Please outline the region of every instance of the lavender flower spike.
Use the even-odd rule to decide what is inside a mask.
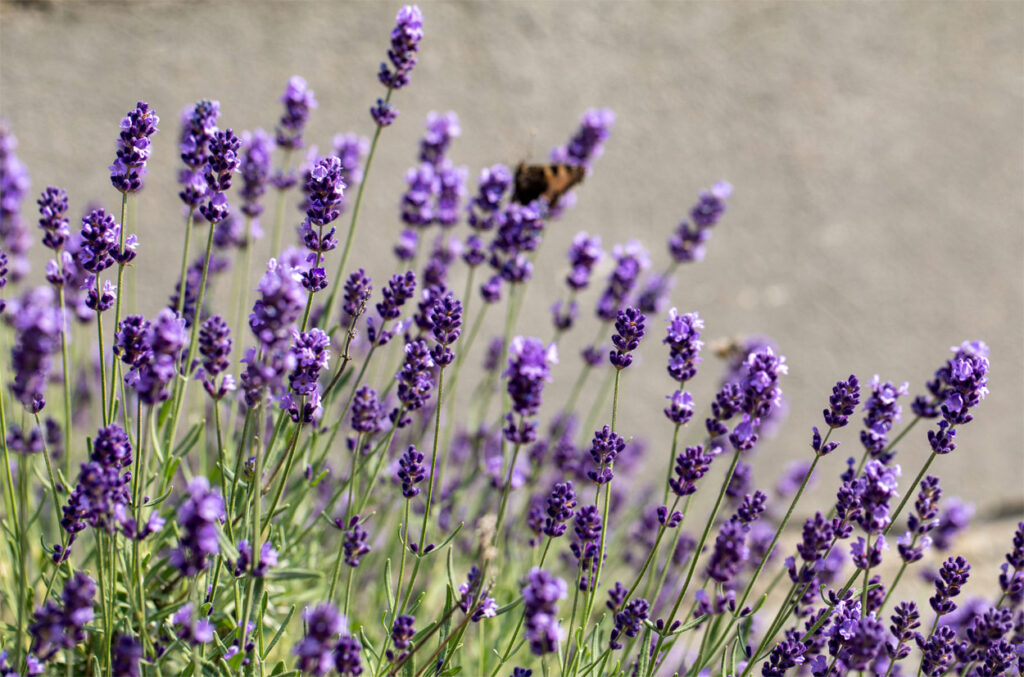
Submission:
[[[146,172],[146,165],[151,153],[150,137],[157,131],[158,118],[146,102],[139,101],[135,109],[129,112],[122,120],[115,161],[110,168],[112,185],[119,191],[126,194],[139,191],[142,187],[142,178]]]
[[[531,652],[537,656],[557,651],[558,644],[564,639],[564,632],[559,624],[557,602],[567,596],[567,586],[564,580],[555,577],[540,568],[533,568],[528,575],[526,583],[522,590],[524,602],[525,636],[530,645]]]
[[[419,48],[419,43],[423,36],[422,22],[423,18],[420,9],[415,5],[406,5],[399,10],[396,19],[396,25],[391,34],[391,46],[388,52],[388,57],[391,63],[390,67],[382,61],[378,77],[381,83],[389,89],[400,89],[408,84],[411,71],[417,63],[416,55]]]
[[[290,78],[285,91],[280,100],[285,105],[285,111],[281,118],[276,131],[276,142],[279,147],[290,150],[303,148],[303,142],[302,135],[312,109],[316,109],[317,105],[313,90],[309,89],[306,80],[296,74]]]

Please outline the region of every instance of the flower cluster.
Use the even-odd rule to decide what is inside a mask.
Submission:
[[[732,195],[732,186],[726,182],[718,182],[709,190],[701,191],[698,201],[691,210],[690,215],[693,224],[685,220],[680,222],[668,243],[669,250],[675,263],[698,262],[705,258],[706,244],[711,235],[711,230],[721,218],[726,208],[726,200]]]
[[[565,581],[552,575],[544,570],[535,567],[529,573],[522,592],[524,602],[525,636],[529,643],[532,654],[541,655],[557,651],[559,643],[564,639],[564,634],[559,622],[557,602],[567,596],[567,587]]]
[[[135,109],[129,112],[122,120],[115,161],[110,168],[113,187],[123,193],[138,192],[142,187],[142,178],[146,172],[146,165],[151,153],[151,143],[150,138],[157,130],[159,119],[146,102],[139,101]]]

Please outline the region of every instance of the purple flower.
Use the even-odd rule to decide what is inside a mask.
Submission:
[[[9,270],[8,266],[9,262],[8,258],[5,252],[0,249],[0,291],[7,285],[7,277]],[[6,302],[0,297],[0,314],[2,314],[6,308]],[[47,280],[50,281],[49,268],[48,270]]]
[[[59,310],[55,303],[55,294],[50,287],[36,287],[27,290],[21,298],[11,302],[7,320],[15,332],[15,343],[11,350],[11,360],[13,376],[9,386],[16,399],[23,404],[30,413],[37,413],[45,407],[45,391],[54,356],[60,349],[60,337],[62,322]]]
[[[61,649],[72,649],[86,639],[85,625],[94,619],[93,600],[96,593],[96,584],[90,577],[79,571],[74,574],[66,583],[61,598],[61,605],[51,599],[34,612],[28,631],[32,638],[30,651],[40,661],[49,661]]]
[[[296,667],[303,673],[313,675],[325,675],[335,667],[334,651],[337,645],[339,634],[346,630],[347,622],[334,606],[327,602],[318,604],[312,609],[307,607],[303,614],[305,632],[302,640],[294,647],[293,652],[298,658]]]
[[[433,198],[439,191],[437,172],[433,165],[423,162],[418,167],[408,170],[405,177],[408,187],[400,202],[401,212],[401,218],[404,223],[417,227],[424,227],[430,225],[435,218]]]
[[[616,245],[613,249],[613,257],[615,261],[615,266],[609,278],[607,286],[598,301],[597,312],[599,318],[606,321],[614,321],[622,305],[633,290],[639,278],[640,273],[648,267],[650,263],[647,253],[638,241],[633,240],[624,245]]]
[[[614,650],[623,648],[623,644],[617,640],[624,635],[630,638],[635,638],[640,632],[643,622],[649,618],[650,605],[646,600],[639,598],[628,602],[622,610],[615,614],[614,619],[615,626],[610,635],[610,648]]]
[[[202,476],[195,476],[188,485],[188,495],[179,507],[177,513],[177,520],[181,533],[179,544],[169,555],[169,562],[187,577],[194,577],[209,568],[211,557],[220,552],[217,525],[225,516],[224,502],[219,490],[211,489],[207,479]]]
[[[616,332],[612,337],[612,342],[615,347],[610,353],[610,362],[617,370],[621,370],[631,365],[633,357],[631,353],[637,349],[645,334],[645,326],[646,316],[637,308],[630,307],[619,311],[615,323]]]
[[[280,100],[284,104],[285,110],[276,129],[276,142],[279,147],[290,150],[302,148],[303,143],[302,135],[312,109],[316,109],[317,105],[313,90],[309,89],[306,80],[295,74],[289,79],[285,91]]]
[[[707,575],[711,578],[722,583],[730,582],[738,573],[741,567],[749,557],[749,549],[746,543],[746,535],[748,528],[740,520],[730,519],[722,525],[716,540],[707,569]]]
[[[522,591],[524,602],[524,635],[530,645],[531,652],[536,655],[556,652],[559,644],[564,638],[564,633],[558,621],[558,601],[567,597],[567,587],[565,581],[552,575],[548,572],[535,567],[529,573]]]
[[[970,422],[974,417],[969,411],[976,407],[988,392],[989,349],[985,343],[980,341],[965,341],[959,347],[955,346],[950,349],[955,355],[936,371],[934,379],[925,384],[931,396],[931,401],[922,396],[915,399],[913,406],[915,414],[927,418],[933,418],[941,414],[944,420],[952,426],[959,425]]]
[[[579,306],[577,301],[573,300],[566,303],[561,300],[555,302],[551,307],[552,318],[553,324],[558,331],[566,331],[572,328],[578,316],[578,312]]]
[[[612,431],[609,426],[604,426],[601,430],[595,431],[590,451],[591,456],[598,469],[587,471],[587,476],[598,485],[610,482],[614,476],[612,470],[615,458],[625,449],[626,441],[622,436]]]
[[[700,351],[704,344],[700,339],[701,331],[704,327],[703,321],[696,312],[679,315],[676,309],[672,308],[669,313],[667,334],[663,342],[669,346],[670,353],[668,367],[668,373],[675,380],[682,383],[692,378],[696,375],[697,365],[701,362]]]
[[[706,453],[701,445],[696,446],[688,447],[677,456],[674,469],[675,477],[669,480],[669,486],[676,495],[681,497],[693,494],[696,490],[696,482],[704,476],[709,468],[714,456]]]
[[[1019,522],[1013,538],[1013,546],[1011,550],[1006,556],[1006,562],[1001,567],[1001,573],[999,577],[1000,588],[1014,606],[1019,606],[1024,598],[1024,522]]]
[[[178,361],[188,339],[183,320],[172,310],[164,307],[153,322],[149,324],[144,338],[147,348],[144,354],[145,361],[140,361],[125,378],[127,383],[135,389],[144,403],[152,405],[160,403],[169,396],[166,386],[173,380],[178,372]]]
[[[789,669],[802,665],[805,661],[804,655],[807,649],[806,645],[795,639],[788,639],[775,646],[772,650],[768,660],[762,665],[762,677],[783,677]]]
[[[945,500],[945,508],[938,519],[938,523],[931,535],[932,541],[936,548],[941,551],[946,551],[952,546],[952,542],[956,535],[967,527],[974,513],[974,507],[965,503],[954,497]]]
[[[410,615],[400,615],[394,622],[390,635],[395,649],[399,651],[397,655],[390,649],[386,650],[386,655],[389,661],[401,660],[406,654],[405,649],[408,649],[412,643],[412,639],[415,635],[415,627],[414,629],[415,618]]]
[[[81,247],[78,251],[77,263],[91,273],[98,273],[110,267],[115,261],[113,255],[119,248],[120,227],[115,221],[113,216],[107,213],[102,209],[95,209],[82,219]]]
[[[460,609],[465,613],[470,614],[470,608],[475,598],[479,595],[481,599],[476,605],[471,614],[471,620],[479,623],[482,619],[495,617],[498,607],[494,598],[481,594],[481,573],[478,567],[473,565],[468,573],[466,582],[458,586],[459,597],[457,603]]]
[[[320,160],[310,170],[305,186],[307,197],[306,212],[310,226],[322,227],[336,220],[340,214],[340,208],[343,198],[346,185],[342,177],[343,169],[339,158],[331,156]]]
[[[857,521],[868,534],[878,534],[887,529],[890,523],[889,506],[891,500],[899,496],[897,478],[902,474],[899,465],[887,467],[875,458],[866,464],[858,485],[859,500],[862,511]]]
[[[405,345],[405,360],[396,377],[399,383],[397,393],[401,406],[393,411],[391,415],[392,422],[398,427],[402,427],[411,421],[404,412],[414,411],[422,407],[428,400],[434,385],[432,370],[435,365],[431,356],[431,352],[425,339],[419,338]]]
[[[920,672],[929,677],[938,677],[945,674],[955,658],[954,648],[956,643],[956,632],[948,626],[941,626],[933,634],[926,637],[917,632],[916,641],[923,654]]]
[[[513,178],[509,169],[505,165],[497,164],[482,170],[478,179],[478,193],[467,204],[468,220],[470,227],[480,232],[491,230],[495,224],[495,215],[499,208],[502,199],[512,182]]]
[[[255,303],[249,318],[249,325],[254,334],[266,350],[278,348],[290,337],[291,327],[299,318],[305,306],[306,295],[299,280],[299,273],[288,265],[275,259],[269,259],[267,270],[257,288],[261,296]]]
[[[11,280],[16,282],[29,272],[29,262],[26,255],[32,240],[20,217],[21,203],[29,191],[30,183],[28,172],[15,153],[17,139],[10,131],[5,121],[0,121],[0,244],[10,257],[10,266]]]
[[[343,180],[348,188],[354,188],[360,185],[363,179],[363,171],[362,164],[369,150],[369,139],[354,133],[336,134],[333,140],[334,155],[338,157],[341,164]],[[343,200],[341,208],[344,212],[345,205]]]
[[[676,263],[695,262],[704,260],[706,243],[711,235],[710,230],[718,221],[725,210],[725,200],[731,195],[732,186],[726,182],[719,182],[714,185],[710,191],[701,191],[698,203],[691,209],[690,216],[695,225],[691,226],[689,222],[685,220],[680,223],[669,241],[669,251]]]
[[[143,647],[139,641],[129,635],[117,633],[114,638],[112,645],[111,668],[112,673],[121,677],[140,677],[141,674],[139,664],[143,657]]]
[[[715,225],[720,219],[726,208],[725,200],[730,197],[733,189],[729,182],[717,182],[710,190],[701,190],[697,204],[691,210],[690,216],[696,225],[701,228],[709,228]]]
[[[39,226],[44,232],[42,243],[48,248],[58,251],[63,247],[70,237],[69,221],[66,216],[68,208],[68,197],[66,191],[60,188],[51,186],[46,188],[37,202],[40,214]]]
[[[465,185],[467,178],[467,171],[465,167],[456,167],[444,166],[437,173],[437,200],[435,214],[435,221],[443,228],[450,228],[457,224],[458,220],[460,202],[465,196]]]
[[[833,388],[829,401],[829,408],[823,411],[825,423],[831,428],[840,428],[846,426],[850,416],[852,416],[860,400],[860,390],[859,383],[855,375],[851,375],[846,381],[838,381]]]
[[[259,563],[257,567],[252,566],[253,553],[251,545],[248,540],[244,539],[238,543],[238,555],[233,572],[234,576],[239,577],[250,571],[252,576],[258,578],[264,577],[268,569],[278,564],[278,552],[269,541],[262,544],[260,551]]]
[[[355,515],[348,521],[348,527],[344,534],[343,540],[344,560],[347,565],[354,568],[358,567],[361,561],[362,557],[369,553],[371,549],[368,543],[369,534],[366,530],[362,528],[359,515]]]
[[[763,418],[770,415],[773,409],[782,403],[782,391],[778,384],[780,376],[788,373],[785,357],[774,353],[770,346],[749,353],[744,364],[745,372],[741,377],[739,383],[744,395],[741,410],[753,417]]]
[[[547,500],[546,516],[542,532],[552,538],[556,538],[564,534],[567,528],[566,523],[574,516],[574,510],[577,505],[577,497],[571,480],[563,483],[557,483],[553,486],[551,494]]]
[[[386,102],[382,99],[377,99],[376,104],[370,108],[371,116],[377,125],[382,128],[389,126],[397,119],[398,111],[392,104]]]
[[[240,192],[243,202],[241,209],[242,213],[251,218],[255,218],[261,215],[264,208],[260,200],[265,193],[272,169],[273,140],[261,129],[257,129],[252,132],[243,132],[241,139],[241,156],[239,166],[243,182]]]
[[[920,616],[917,606],[914,602],[902,602],[897,605],[894,613],[891,617],[892,624],[890,628],[893,637],[897,640],[895,644],[888,642],[886,648],[890,659],[895,661],[904,659],[910,652],[909,641],[914,638],[916,628],[920,627]]]
[[[86,292],[85,305],[97,313],[104,312],[112,307],[116,298],[117,287],[109,280],[104,281],[101,289],[97,290],[96,277],[91,274],[85,281],[81,288]]]
[[[151,153],[150,137],[157,131],[158,118],[146,102],[139,101],[135,109],[131,111],[122,119],[115,160],[110,168],[112,185],[122,193],[136,192],[142,188],[142,178],[146,172],[146,165]]]
[[[390,67],[382,61],[378,77],[381,83],[389,89],[400,89],[409,83],[410,73],[417,63],[416,55],[419,48],[419,43],[423,36],[422,21],[422,14],[416,5],[405,5],[399,11],[396,18],[396,25],[391,33],[390,46],[388,57],[391,63]]]
[[[570,266],[570,271],[566,279],[568,286],[574,290],[583,290],[589,285],[591,275],[596,264],[603,258],[604,254],[601,248],[601,241],[599,236],[590,236],[584,232],[579,232],[575,236],[567,254]]]
[[[667,302],[670,291],[674,284],[674,279],[671,275],[651,274],[645,282],[636,299],[636,305],[643,312],[649,314],[660,314]]]
[[[396,274],[390,279],[387,287],[382,290],[383,300],[375,306],[383,321],[393,320],[400,317],[402,306],[415,294],[416,284],[416,277],[414,272],[410,270],[403,274]]]
[[[433,352],[433,358],[435,363],[442,368],[450,364],[454,359],[454,355],[449,346],[455,342],[461,334],[463,304],[450,292],[444,296],[436,298],[432,304],[429,313],[429,319],[431,326],[431,333],[434,339],[438,343]]]
[[[508,368],[502,375],[507,378],[507,390],[512,402],[512,411],[521,416],[535,416],[539,410],[544,382],[550,380],[550,364],[557,363],[557,350],[554,344],[545,347],[540,339],[517,336],[512,339],[509,347]]]
[[[745,525],[749,525],[759,519],[766,509],[767,497],[764,493],[759,490],[745,496],[742,503],[735,514],[736,519],[741,523]]]
[[[954,611],[958,606],[951,600],[960,594],[962,586],[966,583],[969,576],[970,566],[962,556],[948,558],[942,565],[935,581],[936,594],[929,598],[929,602],[933,610],[940,616]]]
[[[610,129],[615,123],[615,113],[609,109],[601,109],[593,108],[585,111],[580,120],[580,127],[567,145],[553,149],[550,156],[553,162],[564,162],[574,165],[584,166],[589,169],[594,161],[603,154],[603,144],[610,134]]]
[[[367,434],[375,432],[380,429],[380,420],[384,411],[379,400],[376,391],[368,386],[363,385],[354,394],[352,405],[352,427],[356,432]]]
[[[192,107],[186,107],[181,114],[182,130],[180,140],[181,158],[185,165],[192,170],[198,170],[206,163],[209,143],[217,129],[217,120],[220,114],[220,105],[218,101],[201,100]]]
[[[338,672],[340,677],[358,677],[364,672],[360,655],[362,647],[359,641],[349,634],[342,634],[334,650],[334,669]]]
[[[865,429],[861,431],[860,438],[862,444],[873,456],[887,462],[892,455],[884,453],[888,443],[888,434],[894,423],[900,420],[901,407],[898,403],[898,398],[907,393],[908,387],[906,383],[898,387],[891,382],[882,383],[876,374],[870,383],[872,392],[864,404],[865,417],[863,420]]]
[[[211,382],[215,380],[217,376],[227,370],[230,365],[229,358],[232,346],[232,342],[228,325],[220,315],[214,315],[205,321],[200,328],[198,337],[199,349],[204,372],[204,380]]]
[[[426,126],[426,132],[420,143],[419,162],[428,163],[436,168],[440,168],[446,155],[448,149],[453,139],[459,137],[461,133],[458,116],[453,110],[443,114],[432,111],[427,115]]]

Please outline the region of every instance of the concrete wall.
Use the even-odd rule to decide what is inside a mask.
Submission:
[[[399,229],[396,206],[428,110],[457,110],[464,128],[450,155],[475,173],[485,164],[542,158],[573,131],[580,113],[589,106],[611,106],[619,120],[595,172],[578,191],[579,205],[553,227],[545,243],[521,330],[549,336],[545,309],[560,294],[564,249],[575,231],[599,232],[607,244],[637,236],[650,247],[657,269],[668,261],[663,243],[702,187],[725,177],[737,187],[727,215],[715,232],[706,262],[680,271],[671,303],[705,316],[708,337],[757,332],[773,336],[789,359],[790,419],[782,435],[758,453],[755,464],[769,474],[791,458],[808,457],[807,440],[834,381],[851,373],[909,382],[915,393],[961,339],[984,339],[992,348],[991,394],[960,437],[958,450],[935,464],[948,489],[990,510],[1021,498],[1024,487],[1024,199],[1024,84],[1024,4],[1016,3],[423,2],[426,35],[412,85],[394,97],[402,116],[385,134],[371,177],[358,239],[358,262],[380,279],[393,265],[388,251]],[[76,215],[88,199],[118,205],[106,177],[119,119],[139,98],[149,101],[163,117],[151,174],[139,204],[143,310],[156,307],[174,281],[183,226],[174,189],[177,113],[202,96],[221,100],[224,124],[239,129],[274,126],[285,81],[295,72],[308,78],[320,102],[307,137],[325,149],[336,131],[372,131],[366,109],[383,92],[374,78],[398,4],[377,2],[58,2],[3,4],[0,49],[0,113],[10,120],[37,191],[49,183],[68,188]],[[659,413],[671,384],[662,371],[662,350],[650,340],[639,367],[626,375],[623,431],[656,431],[654,455],[663,457],[666,426]],[[577,366],[576,349],[594,329],[589,325],[567,340],[552,399],[564,396]],[[902,444],[900,460],[911,477],[928,453],[923,425]],[[831,478],[859,447],[852,429],[825,471]],[[694,389],[702,404],[712,392],[717,365],[710,357]],[[659,341],[663,324],[652,321]]]

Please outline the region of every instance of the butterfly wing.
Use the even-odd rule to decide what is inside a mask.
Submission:
[[[521,204],[528,204],[539,198],[544,198],[550,207],[554,207],[562,196],[574,186],[581,182],[586,174],[583,167],[564,164],[528,165],[521,163],[517,168],[515,176],[515,187],[512,198],[514,202]]]

